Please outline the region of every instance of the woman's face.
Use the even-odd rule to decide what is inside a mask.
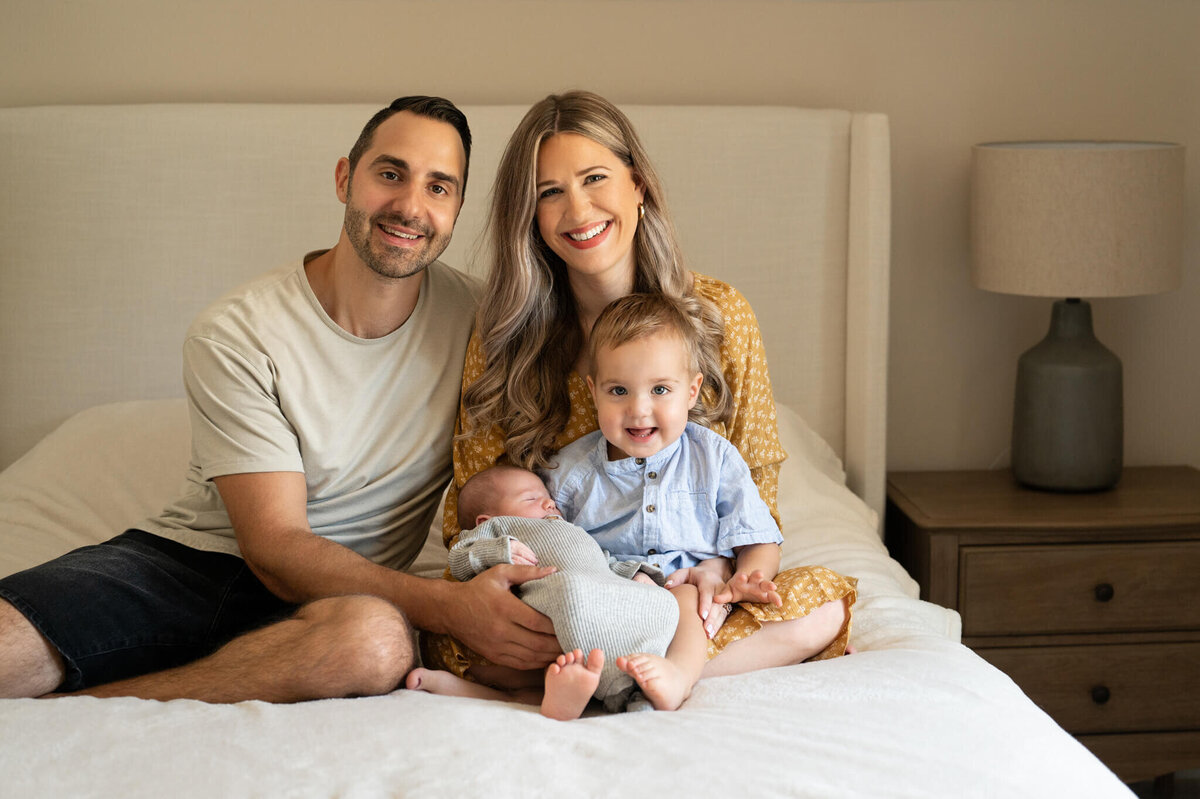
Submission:
[[[542,237],[573,273],[580,276],[632,279],[635,267],[633,240],[639,219],[638,208],[644,197],[644,189],[631,170],[607,147],[579,134],[561,132],[542,142],[538,158],[536,181],[537,202],[536,213],[538,227]]]

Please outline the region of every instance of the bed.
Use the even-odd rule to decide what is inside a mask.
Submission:
[[[850,657],[703,681],[678,713],[589,714],[567,724],[544,719],[530,706],[398,691],[386,696],[279,705],[78,698],[0,701],[0,771],[4,796],[367,796],[616,794],[735,795],[750,789],[771,796],[1129,796],[1126,786],[997,670],[960,644],[957,614],[917,599],[919,589],[883,546],[890,212],[888,119],[878,114],[787,108],[629,106],[628,111],[662,173],[690,266],[738,285],[754,306],[764,332],[788,462],[781,473],[780,507],[785,527],[784,566],[821,563],[860,579]],[[191,448],[180,380],[180,343],[190,317],[226,288],[335,240],[342,213],[333,192],[333,169],[374,105],[153,105],[0,109],[0,562],[1,576],[112,535],[158,510],[180,486]],[[476,142],[465,210],[443,260],[479,275],[488,255],[478,236],[498,155],[524,106],[467,106]],[[411,570],[436,577],[446,562],[436,527]]]

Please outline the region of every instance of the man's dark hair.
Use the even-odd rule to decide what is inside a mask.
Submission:
[[[463,187],[465,191],[471,151],[472,137],[466,117],[452,102],[441,97],[425,96],[408,96],[395,99],[390,105],[376,113],[365,125],[348,156],[351,175],[362,156],[371,145],[375,131],[382,123],[397,113],[406,111],[452,125],[459,134],[464,149],[465,157]]]

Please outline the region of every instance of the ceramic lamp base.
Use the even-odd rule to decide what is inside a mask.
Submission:
[[[1113,487],[1120,479],[1123,457],[1123,416],[1122,371],[1120,360],[1093,335],[1091,307],[1087,302],[1073,299],[1054,302],[1050,330],[1045,338],[1019,358],[1013,421],[1012,468],[1016,480],[1029,487],[1057,491],[1098,491]]]

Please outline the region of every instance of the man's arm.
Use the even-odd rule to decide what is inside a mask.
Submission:
[[[511,587],[549,574],[553,569],[513,565],[495,566],[466,583],[421,578],[378,565],[341,545],[318,536],[309,527],[306,510],[307,492],[303,474],[296,472],[271,472],[229,475],[213,478],[226,507],[246,564],[270,591],[288,602],[299,603],[334,595],[369,594],[385,598],[402,609],[414,626],[427,631],[450,634],[494,663],[524,670],[544,667],[561,652],[550,621],[513,595]]]

